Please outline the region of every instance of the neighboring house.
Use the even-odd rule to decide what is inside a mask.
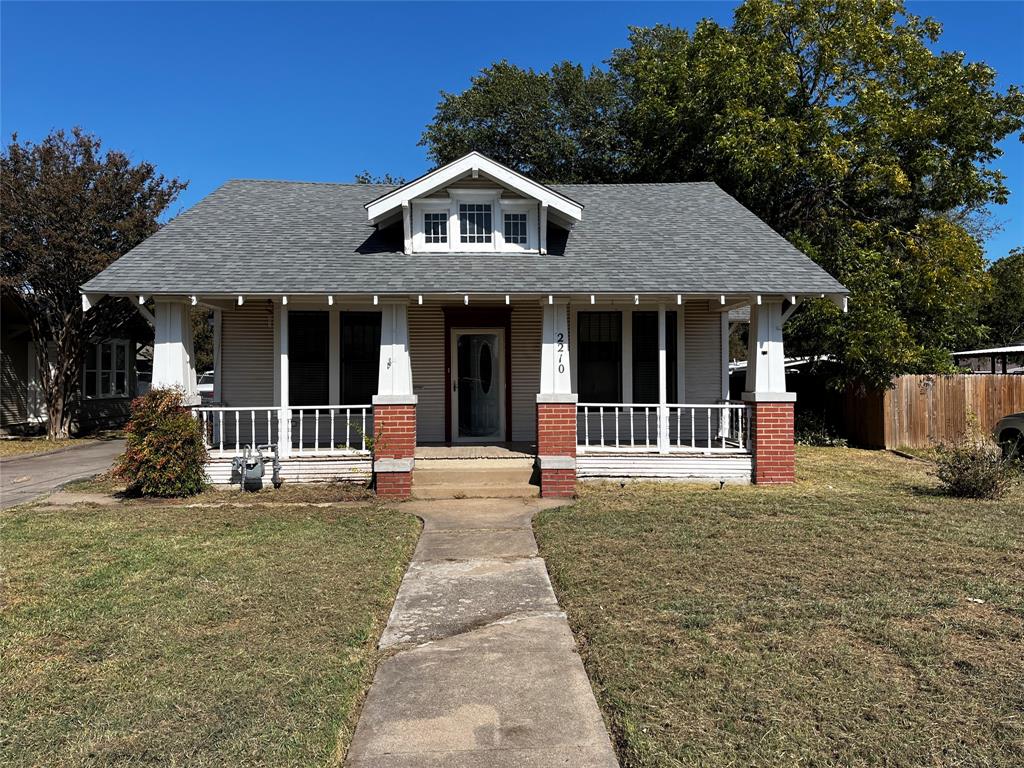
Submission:
[[[991,348],[953,352],[952,357],[955,364],[969,370],[974,373],[1005,374],[1017,374],[1024,373],[1024,343]]]
[[[148,343],[152,338],[152,329],[140,318],[134,318],[118,329],[118,335],[124,337],[92,342],[87,346],[82,374],[81,406],[74,428],[77,433],[122,426],[128,418],[130,401],[135,391],[135,369],[136,349],[140,343]],[[45,431],[47,419],[46,405],[37,374],[37,357],[27,318],[14,301],[4,297],[0,302],[0,419],[0,432],[7,434],[30,434]]]
[[[571,494],[577,477],[693,477],[783,483],[793,481],[792,394],[785,391],[782,322],[802,298],[827,296],[845,304],[846,288],[713,183],[544,186],[476,152],[401,186],[229,181],[81,288],[86,308],[105,293],[155,301],[154,385],[178,385],[197,403],[188,306],[200,303],[215,308],[215,405],[197,408],[210,444],[210,477],[226,482],[232,456],[248,443],[278,443],[286,479],[320,479],[365,474],[373,467],[379,494],[408,495],[418,445],[524,445],[535,454],[544,495]],[[750,305],[750,364],[742,401],[728,400],[728,312]]]

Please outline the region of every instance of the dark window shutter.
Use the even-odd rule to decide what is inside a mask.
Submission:
[[[658,312],[642,311],[633,313],[632,322],[632,353],[633,401],[637,403],[658,403],[659,398],[658,323]],[[674,403],[677,399],[677,312],[666,312],[666,364],[667,402]]]
[[[341,403],[347,405],[369,405],[378,388],[381,329],[381,312],[341,312]]]
[[[608,312],[578,312],[577,317],[577,376],[579,401],[587,403],[621,403],[622,383],[622,351],[621,312]]]
[[[295,406],[324,405],[329,403],[329,317],[327,311],[311,311],[307,312],[291,311],[288,318],[288,334],[289,404]]]

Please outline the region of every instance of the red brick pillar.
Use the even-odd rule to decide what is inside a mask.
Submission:
[[[540,473],[541,495],[545,497],[571,497],[575,494],[576,476],[576,447],[577,443],[576,420],[576,395],[537,395],[537,450]]]
[[[411,491],[416,440],[416,395],[381,395],[373,398],[374,437],[373,468],[376,492],[379,497],[402,499],[410,498]]]
[[[786,484],[795,482],[794,415],[794,401],[756,401],[751,403],[751,435],[753,454],[753,481],[758,484]]]

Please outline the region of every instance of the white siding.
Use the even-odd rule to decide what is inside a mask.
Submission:
[[[540,304],[522,304],[513,306],[511,326],[512,345],[511,353],[512,421],[512,441],[533,442],[536,438],[536,396],[539,392],[543,312]]]
[[[685,382],[684,403],[709,404],[720,402],[722,395],[722,360],[721,315],[717,312],[710,312],[706,302],[685,303],[685,327],[684,378]]]
[[[235,406],[270,406],[275,404],[274,393],[274,334],[273,311],[267,304],[254,302],[233,309],[222,311],[220,362],[221,398],[224,404]]]
[[[447,364],[444,358],[444,317],[441,304],[410,305],[408,313],[411,357],[414,392],[418,396],[417,413],[417,442],[442,442],[445,438],[444,394],[448,385]],[[511,306],[511,368],[509,379],[511,390],[511,441],[534,441],[536,429],[536,395],[539,391],[542,309],[539,303],[530,302]]]
[[[733,481],[744,483],[750,483],[752,470],[752,459],[749,455],[733,456],[708,456],[652,455],[634,456],[612,455],[593,455],[577,457],[577,476],[581,479],[643,479],[654,480],[667,479],[684,480],[688,479]]]
[[[281,460],[281,478],[286,483],[326,482],[350,481],[355,482],[368,482],[372,472],[370,459],[366,458],[353,459],[349,458],[308,458],[300,459],[290,458]],[[211,458],[206,467],[207,480],[214,485],[238,484],[238,478],[232,471],[231,459]],[[268,464],[263,480],[266,487],[272,487],[271,483],[272,469]]]
[[[439,304],[412,305],[408,309],[410,355],[414,392],[418,396],[417,410],[417,442],[442,442],[445,438],[444,396],[447,378],[444,356],[444,316]]]

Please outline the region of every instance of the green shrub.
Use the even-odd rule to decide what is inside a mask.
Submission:
[[[935,472],[944,492],[951,496],[986,499],[997,499],[1003,497],[1020,478],[1021,466],[1018,460],[1004,455],[1002,449],[993,439],[982,432],[975,423],[970,426],[965,437],[953,443],[938,445],[936,452],[937,468]]]
[[[822,416],[816,413],[805,411],[799,411],[795,418],[795,440],[797,444],[816,447],[843,447],[847,446],[847,440],[839,436],[835,432]]]
[[[128,484],[128,492],[134,495],[165,497],[189,496],[201,492],[206,486],[204,466],[207,456],[200,424],[186,407],[182,406],[182,391],[171,388],[156,388],[135,399],[131,406],[131,418],[125,430],[127,443],[125,453],[119,458],[115,471],[116,476]]]

